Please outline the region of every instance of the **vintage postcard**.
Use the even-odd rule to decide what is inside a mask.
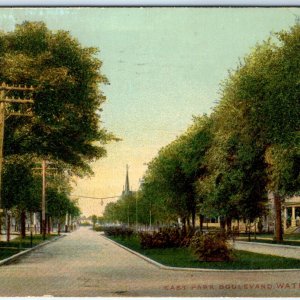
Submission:
[[[19,7],[0,7],[0,297],[296,297],[300,296],[300,54],[300,7],[26,7]]]

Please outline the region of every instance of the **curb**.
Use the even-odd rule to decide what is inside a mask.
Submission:
[[[101,234],[100,235],[100,236],[116,245],[133,254],[153,265],[154,265],[159,268],[165,270],[179,271],[206,272],[227,272],[225,273],[232,272],[232,273],[239,272],[246,273],[250,272],[252,273],[259,272],[257,273],[264,272],[295,272],[300,271],[300,269],[265,269],[249,270],[241,269],[229,270],[219,269],[197,268],[193,268],[173,267],[167,266],[157,262],[147,257],[142,254],[131,249],[116,242]]]
[[[50,240],[39,244],[33,247],[20,252],[2,260],[0,260],[0,266],[9,264],[14,261],[18,259],[20,257],[25,255],[30,252],[48,244],[66,236],[67,235],[60,235]]]

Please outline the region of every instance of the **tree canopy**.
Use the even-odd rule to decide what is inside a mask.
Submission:
[[[242,148],[244,161],[248,161],[242,175],[250,179],[247,190],[251,200],[248,206],[268,192],[272,192],[275,196],[275,206],[277,206],[277,221],[276,240],[282,239],[281,224],[281,202],[286,197],[299,192],[299,175],[300,141],[299,137],[300,127],[299,77],[298,73],[299,61],[300,25],[296,24],[288,31],[279,32],[266,41],[256,47],[231,74],[223,86],[220,103],[215,112],[216,117],[219,123],[218,129],[218,135],[224,145],[229,144],[233,141],[237,141],[237,147],[231,154],[231,160],[235,162]],[[259,180],[261,184],[256,185]]]
[[[43,22],[25,22],[16,26],[14,31],[0,34],[0,81],[9,84],[20,84],[33,85],[36,89],[33,94],[34,102],[32,109],[34,117],[30,118],[18,117],[8,118],[6,122],[5,141],[5,155],[31,153],[36,155],[66,162],[75,169],[78,168],[87,172],[92,172],[87,162],[102,157],[106,152],[104,146],[109,141],[115,139],[113,135],[107,132],[101,125],[100,118],[101,106],[106,99],[100,89],[101,84],[107,84],[108,80],[101,72],[102,63],[96,56],[98,49],[81,46],[78,41],[65,31],[54,32],[48,29]]]

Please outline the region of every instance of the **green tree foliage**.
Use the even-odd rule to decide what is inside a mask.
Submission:
[[[143,183],[141,188],[138,192],[138,197],[137,201],[138,205],[138,219],[141,223],[149,226],[163,224],[168,224],[173,223],[177,221],[177,214],[175,209],[170,207],[166,205],[164,195],[163,193],[158,193],[157,190],[159,186],[157,182],[153,181],[148,177],[144,183]]]
[[[105,220],[113,222],[118,222],[122,224],[132,225],[135,224],[136,220],[136,208],[137,194],[135,193],[131,193],[127,195],[123,195],[119,198],[117,202],[112,202],[106,205],[103,217],[104,217]],[[141,215],[142,211],[140,211],[139,214],[139,221],[141,221]]]
[[[150,203],[153,210],[164,210],[161,208],[166,207],[167,213],[165,219],[168,215],[170,220],[177,221],[178,216],[189,224],[190,217],[192,220],[192,226],[195,226],[195,219],[197,204],[199,198],[196,192],[195,182],[206,174],[206,167],[204,163],[204,157],[206,152],[209,147],[212,140],[210,129],[210,119],[206,116],[195,118],[193,124],[183,135],[179,137],[173,142],[161,150],[158,155],[150,164],[144,179],[144,184],[141,191],[142,201]]]
[[[4,165],[2,197],[3,197],[3,207],[10,209],[17,206],[19,210],[27,210],[33,212],[40,210],[41,189],[42,189],[41,179],[39,180],[37,176],[33,172],[34,163],[26,156],[22,157],[18,157],[18,160],[13,159],[7,160]]]
[[[105,206],[105,210],[103,214],[105,221],[114,223],[115,222],[118,220],[117,210],[118,208],[118,203],[116,202],[110,202]]]
[[[93,226],[93,228],[95,228],[97,221],[97,216],[96,215],[92,215],[91,218]]]
[[[230,135],[224,130],[223,123],[225,111],[220,110],[213,116],[215,119],[214,129],[215,135],[211,148],[207,151],[206,158],[208,169],[208,176],[198,183],[198,190],[204,197],[201,207],[205,215],[212,217],[221,217],[223,227],[227,221],[228,228],[230,231],[232,218],[252,221],[264,213],[264,208],[267,198],[266,187],[266,174],[265,169],[266,165],[263,159],[262,152],[257,149],[254,141],[244,139],[238,135]],[[219,116],[223,118],[219,128],[217,124]]]
[[[256,47],[239,65],[236,70],[232,71],[222,85],[220,102],[208,120],[202,117],[182,136],[161,150],[158,155],[149,165],[142,191],[142,200],[150,202],[152,206],[161,201],[159,206],[166,207],[169,212],[183,218],[189,218],[198,202],[201,212],[209,216],[220,216],[230,224],[231,218],[253,220],[263,214],[269,192],[273,192],[277,215],[276,240],[282,239],[281,224],[281,204],[284,198],[299,192],[300,148],[300,112],[299,65],[300,25],[296,24],[288,31],[282,31]]]
[[[76,201],[72,201],[69,196],[66,192],[52,187],[48,187],[46,191],[46,202],[47,214],[53,221],[57,222],[58,226],[58,232],[60,233],[61,229],[61,225],[65,219],[67,213],[69,217],[77,218],[81,215],[80,209],[77,204]]]
[[[35,100],[32,110],[34,114],[34,118],[14,117],[8,119],[6,123],[5,155],[29,153],[33,153],[41,157],[50,157],[51,159],[64,161],[71,166],[79,168],[87,172],[91,172],[87,162],[102,157],[105,153],[104,145],[115,137],[100,126],[100,118],[101,106],[106,99],[100,90],[99,85],[108,83],[107,79],[100,71],[102,63],[96,56],[98,49],[82,47],[68,32],[62,31],[53,32],[48,29],[43,22],[24,22],[12,32],[0,34],[0,82],[4,81],[9,84],[24,84],[36,86],[36,90],[33,95]]]
[[[264,196],[268,189],[275,194],[275,204],[277,208],[276,231],[276,237],[278,241],[282,239],[281,220],[281,203],[284,198],[299,191],[299,137],[300,121],[299,82],[298,69],[300,58],[299,53],[300,25],[297,24],[288,31],[284,31],[277,34],[270,39],[258,46],[244,60],[236,70],[232,72],[223,87],[221,101],[215,113],[219,123],[218,132],[219,143],[225,152],[222,159],[225,163],[222,167],[226,170],[226,166],[233,170],[236,163],[241,164],[240,172],[243,180],[238,179],[242,184],[241,189],[234,187],[235,191],[242,191],[241,195],[245,200],[248,193],[247,207],[251,206],[260,195]],[[222,178],[218,182],[224,183],[224,171],[220,174],[216,174],[216,178]],[[246,178],[250,179],[248,184],[244,186]],[[259,179],[263,183],[256,186]],[[235,148],[232,152],[232,141]],[[237,192],[228,192],[232,195]],[[227,172],[227,177],[231,174]],[[229,167],[233,164],[233,168]]]
[[[172,220],[175,221],[179,217],[185,220],[189,217],[188,202],[188,195],[185,193],[189,187],[189,183],[186,179],[179,157],[177,149],[177,143],[176,141],[160,150],[157,157],[148,165],[148,171],[144,179],[146,186],[153,185],[151,189],[147,189],[152,191],[153,203],[154,205],[156,199],[164,205],[169,212],[167,216],[169,220],[176,215],[176,218]]]
[[[47,212],[50,216],[59,220],[63,219],[69,211],[71,207],[71,203],[70,199],[68,195],[62,192],[60,192],[56,189],[52,188],[47,188],[46,193],[47,197],[46,202],[47,200]]]

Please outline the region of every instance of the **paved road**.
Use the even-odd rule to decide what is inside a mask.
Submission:
[[[174,271],[161,269],[132,254],[100,236],[101,235],[86,228],[82,228],[65,237],[36,250],[13,264],[0,267],[0,296],[42,296],[46,295],[59,296],[91,296],[95,297],[122,296],[131,297],[140,296],[172,296],[176,297],[189,296],[219,296],[258,296],[262,297],[273,296],[300,296],[300,271],[261,272],[189,271]]]

